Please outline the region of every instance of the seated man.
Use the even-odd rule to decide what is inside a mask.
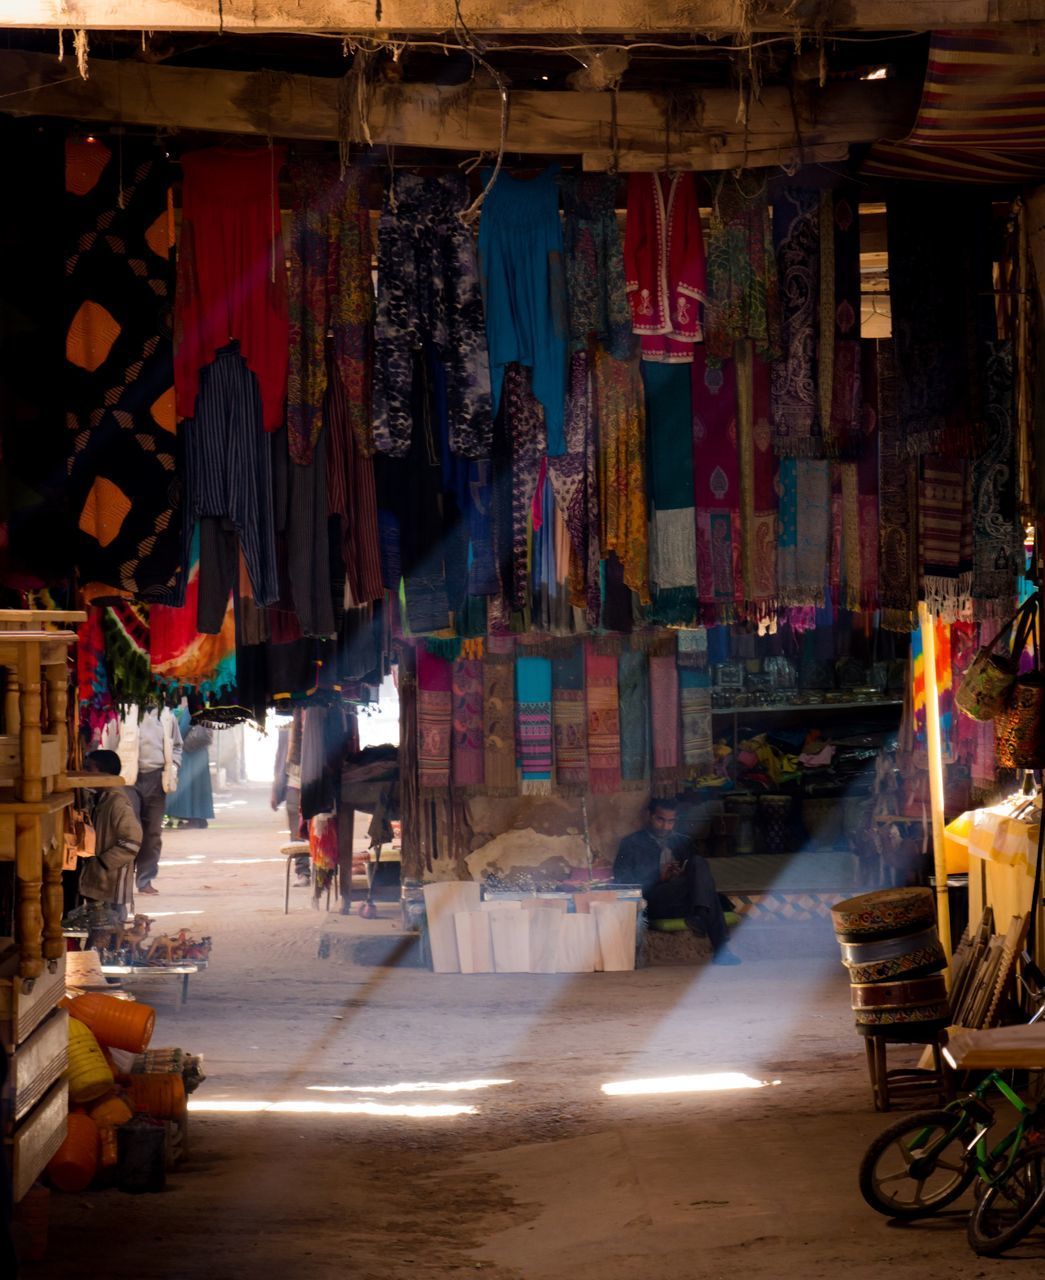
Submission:
[[[95,789],[92,793],[91,820],[95,835],[95,855],[85,862],[80,878],[79,892],[87,901],[109,905],[121,919],[133,904],[134,868],[142,840],[142,828],[125,787]],[[119,756],[114,751],[94,750],[87,755],[84,762],[85,772],[119,777],[121,768]]]
[[[648,805],[646,827],[622,839],[614,864],[614,882],[640,885],[647,905],[647,916],[652,920],[682,917],[694,932],[708,937],[713,949],[713,960],[715,964],[736,965],[742,961],[727,946],[727,929],[720,900],[706,859],[691,851],[688,840],[674,832],[678,804],[674,800],[654,799]]]

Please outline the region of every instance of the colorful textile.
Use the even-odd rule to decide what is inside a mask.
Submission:
[[[972,462],[973,512],[973,561],[972,592],[974,614],[979,618],[996,618],[1011,611],[1018,567],[1022,560],[1022,536],[1017,507],[1017,460],[1012,348],[1008,341],[990,344],[985,373],[985,450]]]
[[[781,603],[788,607],[823,606],[824,590],[830,558],[831,512],[831,467],[827,461],[789,458],[780,459],[779,478],[781,494],[779,516],[778,555],[778,577]]]
[[[687,774],[691,777],[697,777],[710,772],[713,764],[713,743],[710,676],[708,672],[682,668],[679,672],[679,695],[681,719],[682,761]]]
[[[649,361],[687,362],[693,359],[693,346],[704,338],[700,307],[706,298],[705,255],[695,175],[691,172],[630,173],[629,177],[624,252],[625,273],[634,333],[641,336],[642,359]]]
[[[990,199],[987,193],[901,183],[890,194],[887,210],[892,326],[897,378],[897,403],[901,430],[911,453],[966,457],[982,443],[983,415],[981,342],[993,331],[993,283],[991,258]]]
[[[132,704],[146,705],[156,694],[156,685],[150,669],[149,607],[127,601],[116,601],[105,607],[102,616],[102,627],[105,637],[105,653],[110,678],[113,703],[121,710]]]
[[[630,359],[635,353],[635,341],[631,325],[631,313],[626,289],[622,247],[616,205],[619,183],[617,177],[607,174],[587,173],[564,176],[560,179],[564,217],[565,270],[569,315],[569,336],[571,351],[584,351],[596,343],[616,359]]]
[[[339,860],[339,846],[336,813],[319,813],[309,820],[308,828],[309,852],[314,874],[314,888],[317,893],[326,889],[331,882]]]
[[[605,794],[619,791],[621,782],[621,755],[617,660],[614,655],[598,653],[592,641],[588,641],[585,650],[585,674],[587,690],[587,733],[589,757],[589,783],[593,794]]]
[[[170,167],[161,147],[121,140],[119,158],[101,141],[66,140],[65,263],[66,364],[63,385],[69,445],[67,497],[77,521],[76,564],[88,600],[124,595],[146,600],[172,600],[178,592],[182,558],[177,478],[180,464],[174,407],[171,309],[173,228]]]
[[[892,631],[907,632],[911,630],[917,605],[917,479],[915,462],[907,452],[897,412],[895,364],[891,339],[868,345],[871,357],[864,367],[864,387],[866,403],[876,412],[879,437],[878,499],[879,503],[879,554],[878,595],[882,627]]]
[[[174,359],[176,402],[179,419],[194,416],[200,373],[233,338],[260,385],[263,429],[272,432],[284,424],[288,368],[289,334],[286,273],[277,178],[285,160],[285,148],[247,149],[217,147],[182,154],[182,216],[177,258]]]
[[[236,688],[236,634],[233,606],[230,598],[222,625],[216,635],[197,631],[199,580],[199,533],[197,528],[193,539],[183,605],[179,607],[153,606],[149,616],[149,660],[152,673],[158,683],[172,695],[197,690],[208,701],[221,698]]]
[[[693,448],[696,516],[697,579],[700,604],[708,622],[731,620],[742,599],[740,506],[741,496],[737,447],[737,403],[736,368],[732,358],[711,366],[705,351],[698,351],[692,368]]]
[[[644,650],[626,648],[619,654],[618,675],[622,786],[642,785],[649,776],[650,709],[647,654]]]
[[[373,452],[370,404],[371,398],[373,306],[372,258],[369,210],[366,197],[369,170],[359,165],[342,173],[336,164],[316,160],[291,168],[291,220],[288,250],[289,277],[290,352],[286,416],[291,461],[304,466],[310,462],[324,419],[329,378],[336,376],[340,382],[350,428],[363,455]]]
[[[452,698],[453,720],[452,771],[453,782],[456,787],[480,788],[484,779],[483,706],[483,663],[477,659],[462,659],[452,663]]]
[[[695,620],[697,571],[694,498],[695,494],[691,387],[692,375],[690,367],[643,361],[649,458],[649,470],[651,579],[654,591],[649,620],[664,625],[686,624]]]
[[[552,707],[554,742],[555,776],[557,786],[582,789],[586,787],[588,779],[587,722],[584,683],[584,662],[582,649],[579,642],[568,654],[554,657],[552,661]]]
[[[568,531],[571,551],[571,598],[574,605],[585,608],[588,626],[598,625],[600,604],[599,577],[600,561],[595,423],[590,374],[591,356],[585,351],[571,355],[570,379],[565,428],[565,453],[547,460],[548,479]]]
[[[777,566],[777,524],[776,459],[772,448],[771,405],[771,367],[755,355],[748,339],[736,343],[737,448],[739,469],[742,594],[748,616],[760,620],[775,611],[778,595]]]
[[[484,790],[487,795],[516,795],[518,788],[516,757],[514,702],[514,664],[512,655],[487,652],[483,665]]]
[[[649,675],[651,719],[654,729],[652,736],[652,786],[655,795],[674,796],[678,791],[680,776],[680,732],[679,671],[673,654],[652,654],[649,661]]]
[[[452,730],[453,726],[452,703],[451,663],[445,659],[431,655],[422,644],[417,650],[418,692],[418,753],[420,786],[429,791],[447,788],[450,782]]]
[[[859,448],[863,405],[861,378],[861,300],[859,203],[855,191],[846,185],[830,195],[828,208],[830,233],[833,246],[833,291],[829,297],[832,312],[825,336],[821,335],[822,349],[830,344],[831,380],[826,379],[824,368],[820,368],[821,422],[826,452],[831,455],[847,456]]]
[[[819,192],[796,188],[784,188],[773,206],[773,230],[780,286],[782,359],[774,364],[772,386],[776,452],[782,457],[817,457],[824,445],[816,430],[818,419],[817,360],[819,321],[820,223]]]
[[[920,458],[920,482],[918,506],[920,572],[925,601],[932,615],[952,622],[968,605],[972,586],[973,548],[970,465],[964,461],[931,455]]]
[[[532,390],[545,411],[549,456],[562,453],[567,370],[567,310],[563,261],[563,234],[558,205],[558,165],[552,165],[536,178],[528,181],[516,178],[503,169],[487,192],[479,225],[478,242],[480,276],[484,298],[493,410],[497,414],[507,367],[516,362],[532,371]],[[484,182],[492,176],[492,170],[483,170]]]
[[[698,669],[706,669],[709,659],[708,644],[708,632],[706,627],[702,626],[694,629],[682,629],[677,632],[677,666]],[[775,573],[775,544],[773,550],[773,561]]]
[[[645,604],[650,603],[648,537],[648,519],[646,507],[646,426],[643,389],[637,361],[617,361],[600,349],[595,349],[592,382],[597,425],[599,496],[599,514],[601,522],[601,550],[604,557],[614,552],[622,567],[624,584]]]
[[[544,411],[532,390],[530,371],[515,363],[506,370],[504,382],[504,418],[510,441],[512,486],[511,497],[512,523],[511,582],[504,584],[505,594],[514,609],[526,609],[530,600],[530,535],[531,509],[541,473],[547,438]]]
[[[466,179],[458,173],[434,178],[398,173],[384,198],[379,228],[374,393],[374,437],[379,450],[403,457],[411,447],[413,406],[411,392],[414,367],[412,352],[416,347],[430,348],[445,370],[448,393],[449,448],[460,457],[477,458],[489,455],[492,426],[490,382],[486,334],[473,237],[458,215],[467,202]]]
[[[955,758],[954,743],[954,731],[955,713],[952,659],[951,626],[941,619],[934,619],[934,640],[936,675],[942,755],[944,762],[953,762]]]
[[[517,755],[521,773],[521,789],[524,794],[550,793],[553,775],[552,674],[551,660],[547,658],[519,656],[516,660],[516,703],[515,710]]]
[[[751,339],[757,356],[768,361],[780,358],[779,295],[776,259],[772,244],[769,207],[764,190],[748,198],[731,173],[722,178],[715,193],[707,242],[707,303],[705,309],[705,335],[709,366],[731,358],[736,340]]]
[[[105,636],[102,607],[89,605],[86,609],[87,619],[77,628],[76,663],[76,683],[79,723],[90,730],[92,744],[99,741],[107,726],[119,718],[113,701],[105,657]]]

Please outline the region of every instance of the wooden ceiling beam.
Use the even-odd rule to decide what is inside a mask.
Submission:
[[[147,0],[0,0],[0,27],[67,28],[209,32],[343,32],[402,35],[441,34],[454,28],[454,0],[265,0]],[[487,34],[634,35],[697,33],[727,36],[738,31],[742,7],[733,0],[460,0],[463,17],[474,32]],[[814,33],[819,23],[827,30],[900,30],[988,26],[1045,19],[1045,0],[840,0],[826,7],[811,0],[772,0],[766,5],[752,5],[751,29],[760,32],[792,32],[797,24]]]
[[[169,67],[138,62],[92,60],[90,79],[80,79],[71,60],[62,63],[47,55],[2,50],[0,54],[0,110],[10,114],[56,116],[89,122],[320,140],[338,138],[338,80],[321,77]],[[889,81],[859,81],[795,89],[767,87],[760,102],[750,102],[746,129],[736,123],[737,94],[729,89],[707,89],[694,98],[693,122],[682,130],[671,128],[670,151],[708,157],[796,148],[796,118],[803,148],[901,138],[908,132],[917,106],[917,89]],[[500,139],[500,98],[495,91],[423,84],[377,87],[367,117],[373,143],[463,151],[497,151]],[[612,98],[608,93],[512,91],[506,151],[546,155],[608,152],[612,146]],[[662,98],[650,93],[623,92],[618,95],[618,150],[663,157],[666,139]]]

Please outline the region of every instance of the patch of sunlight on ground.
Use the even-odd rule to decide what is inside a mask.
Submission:
[[[446,1104],[390,1104],[365,1101],[355,1102],[325,1102],[314,1100],[291,1100],[279,1102],[243,1099],[189,1099],[188,1110],[193,1113],[230,1114],[280,1114],[333,1116],[342,1115],[363,1115],[381,1118],[397,1118],[416,1119],[445,1118],[478,1114],[477,1108],[468,1105]]]
[[[601,1087],[602,1092],[609,1096],[639,1096],[757,1089],[780,1084],[779,1080],[768,1081],[759,1080],[739,1072],[719,1072],[702,1074],[639,1079],[604,1083]]]
[[[369,1086],[327,1085],[315,1085],[306,1087],[310,1092],[382,1094],[435,1092],[453,1093],[479,1090],[514,1083],[509,1079],[479,1079],[439,1083],[421,1081]]]

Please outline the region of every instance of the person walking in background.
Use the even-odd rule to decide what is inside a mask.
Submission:
[[[167,795],[176,790],[183,749],[182,737],[175,717],[168,708],[146,710],[143,716],[136,705],[132,705],[120,725],[117,751],[123,777],[143,830],[141,847],[136,863],[136,886],[139,893],[158,894],[153,882],[157,874],[162,850],[162,829]]]
[[[91,821],[95,836],[94,856],[84,861],[79,884],[79,893],[89,902],[107,905],[116,911],[119,919],[125,919],[128,909],[133,908],[133,888],[135,864],[140,851],[142,828],[126,787],[95,789],[92,796]],[[89,753],[84,760],[84,770],[90,774],[118,776],[121,770],[120,758],[114,751],[96,750]]]
[[[300,767],[301,729],[300,712],[296,710],[290,723],[279,727],[272,791],[270,803],[273,811],[277,811],[281,804],[285,803],[290,841],[300,840],[300,797],[301,771]],[[307,853],[295,859],[296,887],[307,887],[310,882],[310,858]]]
[[[181,825],[202,829],[214,818],[213,795],[210,773],[209,749],[213,739],[212,730],[202,725],[192,724],[187,705],[183,705],[174,715],[183,741],[183,752],[176,790],[166,797],[166,814],[168,818],[179,820]]]

